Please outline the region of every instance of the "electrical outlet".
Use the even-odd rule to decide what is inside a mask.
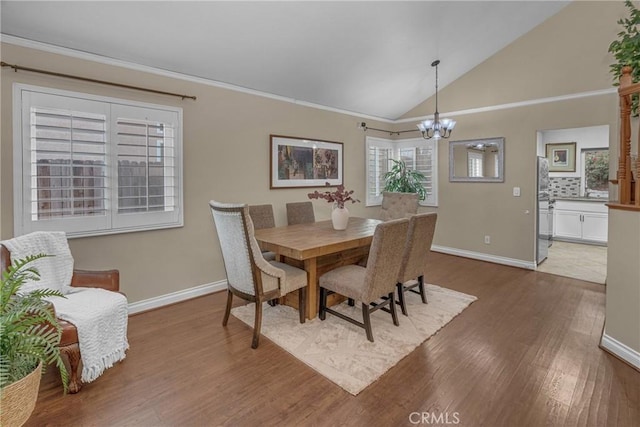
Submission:
[[[513,196],[516,197],[520,197],[521,193],[521,191],[520,187],[513,187]]]
[[[484,238],[484,242],[485,244],[489,244],[491,243],[491,239],[489,235],[485,235]]]

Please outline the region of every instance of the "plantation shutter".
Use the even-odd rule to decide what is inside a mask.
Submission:
[[[467,152],[468,162],[468,177],[478,177],[483,178],[483,153],[469,151]]]
[[[425,176],[425,180],[421,181],[422,186],[426,189],[426,196],[425,200],[420,201],[420,205],[436,205],[436,188],[434,184],[434,173],[435,167],[434,148],[435,144],[431,141],[415,140],[403,142],[398,151],[400,160],[404,161],[408,168],[421,172]]]
[[[117,193],[114,223],[118,227],[140,226],[150,221],[158,223],[175,221],[178,216],[178,181],[176,141],[175,137],[179,119],[175,112],[119,105],[114,105],[112,109],[116,143]]]
[[[382,194],[384,187],[384,176],[390,167],[390,159],[393,158],[393,149],[389,141],[380,140],[373,138],[367,138],[366,148],[367,150],[367,157],[366,172],[367,176],[366,189],[367,187],[366,202],[366,206],[379,205],[382,201]]]
[[[14,232],[16,236],[35,231],[65,231],[69,237],[107,234],[182,226],[182,110],[175,107],[135,103],[129,101],[19,84],[15,84],[13,93],[16,109],[14,132]]]
[[[39,230],[48,231],[64,229],[73,232],[108,228],[109,175],[107,166],[108,146],[108,108],[96,102],[40,93],[24,93],[22,100],[22,165],[23,181],[30,184],[22,186],[22,202],[25,215],[14,220],[20,222],[26,232]]]

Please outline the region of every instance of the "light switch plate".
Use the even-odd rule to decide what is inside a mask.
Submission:
[[[513,196],[516,197],[520,197],[521,191],[520,187],[513,187]]]

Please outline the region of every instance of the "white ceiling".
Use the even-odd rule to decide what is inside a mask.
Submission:
[[[165,2],[153,1],[131,2],[30,2],[1,0],[1,32],[5,34],[230,84],[320,105],[380,118],[395,119],[435,93],[435,74],[430,62],[440,58],[439,81],[441,89],[567,5],[569,1],[448,1],[260,2]]]

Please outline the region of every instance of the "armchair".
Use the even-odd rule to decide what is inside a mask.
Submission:
[[[79,367],[81,358],[77,328],[74,324],[58,318],[59,323],[62,328],[61,340],[59,345],[61,353],[66,356],[70,367],[69,374],[69,393],[76,393],[81,390],[82,384],[79,378]],[[119,270],[96,271],[74,270],[71,282],[71,287],[87,287],[100,288],[115,292],[119,291]],[[6,271],[11,264],[11,255],[8,249],[4,245],[0,245],[0,271]]]

